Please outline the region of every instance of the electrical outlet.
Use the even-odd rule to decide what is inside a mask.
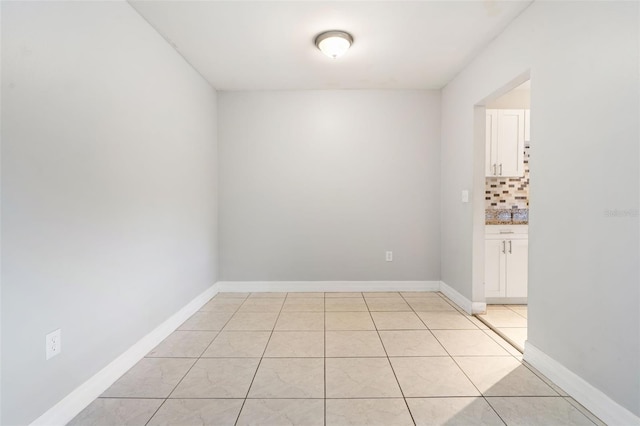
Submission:
[[[57,355],[61,352],[61,329],[58,329],[46,335],[46,361],[53,357]]]
[[[386,251],[386,255],[385,258],[387,262],[389,262],[393,261],[393,252],[391,251]]]
[[[468,203],[469,201],[469,191],[467,190],[462,190],[461,197],[461,201],[464,203]]]

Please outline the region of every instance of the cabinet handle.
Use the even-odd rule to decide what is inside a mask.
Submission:
[[[495,176],[497,174],[496,171],[496,164],[494,164],[493,167],[493,175]]]
[[[512,254],[512,242],[510,239],[509,244],[509,253]]]
[[[499,170],[499,175],[502,176],[502,162],[499,166],[500,172]]]
[[[506,243],[503,239],[502,244],[502,253],[505,254],[506,254]]]

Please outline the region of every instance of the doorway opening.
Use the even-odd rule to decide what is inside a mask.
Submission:
[[[529,227],[529,152],[531,144],[530,125],[531,86],[528,73],[517,78],[475,106],[475,146],[477,153],[474,164],[474,229],[474,266],[473,289],[474,301],[484,301],[487,309],[476,317],[523,353],[527,336],[528,296],[528,272],[529,262],[528,249]]]

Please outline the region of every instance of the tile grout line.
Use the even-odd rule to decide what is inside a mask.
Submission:
[[[548,386],[555,392],[556,392],[557,396],[564,397],[568,396],[564,390],[537,370],[527,362],[521,361],[521,365],[525,367],[532,373]],[[566,396],[557,391],[554,387],[556,387],[562,391]]]
[[[496,409],[487,398],[483,395],[482,397],[489,406],[496,414],[501,421],[502,421],[504,425],[507,425],[507,423],[498,412]]]
[[[477,328],[499,345],[511,356],[515,358],[520,362],[522,362],[518,357],[514,355],[500,344],[500,342],[496,341],[492,335],[487,332],[488,330],[480,328],[476,325]],[[460,313],[466,316],[470,315],[468,314],[456,305],[445,296],[442,296],[443,299],[453,307]],[[489,328],[489,331],[493,331],[504,341],[511,347],[517,350],[509,341],[493,330],[493,329]],[[470,316],[485,325],[489,327],[489,325],[483,321],[476,315],[473,314]]]
[[[604,424],[604,422],[598,417],[583,406],[571,396],[561,396],[566,402],[572,406],[582,414],[590,421],[595,425],[597,426],[598,424],[580,408],[569,401],[570,399],[574,401],[577,405],[578,404],[595,418]]]
[[[214,357],[202,357],[205,359],[243,359],[260,358],[257,356],[218,356]],[[394,355],[393,358],[433,358],[442,357],[445,355]],[[512,357],[508,354],[503,355],[460,355],[468,358],[507,358]],[[317,358],[323,358],[320,356],[270,356],[264,358],[271,359],[289,358],[294,359]],[[355,356],[338,356],[326,357],[329,358],[343,358],[347,359],[354,358],[379,358],[382,356],[370,356],[359,355]],[[359,332],[376,331],[374,330],[327,330],[330,332],[334,332],[338,333],[345,332]],[[197,358],[191,357],[154,357],[149,359],[187,359],[191,360]],[[407,331],[411,332],[416,331],[430,331],[423,329],[411,329],[409,330],[379,330],[383,332],[402,331]],[[313,330],[307,331],[303,330],[301,331],[292,331],[295,333],[321,333],[321,330]],[[152,397],[149,399],[163,399],[163,397]],[[280,333],[287,333],[290,331],[277,331]],[[242,332],[232,331],[229,333],[244,333]],[[116,397],[101,397],[98,398],[118,398]]]
[[[571,399],[571,396],[549,395],[492,395],[488,398],[544,398],[549,399],[554,398]],[[305,399],[321,400],[326,398],[318,397],[258,397],[249,397],[250,400],[307,400]],[[462,396],[439,395],[435,396],[406,396],[405,399],[440,399],[471,398],[480,398],[477,396]],[[401,397],[382,397],[367,396],[363,397],[331,397],[326,399],[337,400],[381,399],[401,399]],[[176,400],[180,399],[197,400],[241,400],[246,398],[238,397],[191,397],[187,398],[175,398]],[[166,398],[140,397],[101,397],[98,399],[127,400],[163,400]],[[318,357],[307,357],[306,359],[312,358],[315,359],[322,359]],[[378,356],[377,359],[383,359],[386,357]],[[446,358],[444,355],[437,358]]]
[[[462,373],[478,392],[480,396],[491,408],[498,417],[502,421],[504,425],[507,425],[506,421],[500,415],[497,411],[490,403],[487,398],[484,394],[471,379],[468,375],[462,368],[453,356],[449,352],[445,347],[445,350],[451,359]],[[434,336],[439,343],[444,347],[437,337]]]
[[[323,400],[324,408],[324,418],[323,416],[324,426],[328,425],[327,424],[327,388],[326,377],[327,359],[326,354],[327,350],[326,345],[326,332],[327,334],[326,325],[326,293],[323,293],[323,334],[324,348],[323,346],[324,354],[323,362],[324,372],[324,396]]]
[[[161,408],[164,405],[168,398],[164,398],[161,403],[158,407],[150,417],[145,424],[145,426],[149,423]]]
[[[271,331],[255,371],[249,386],[247,389],[246,393],[234,424],[234,426],[237,426],[240,416],[243,410],[249,395],[250,390],[253,385],[254,381],[268,347],[272,336],[273,336],[274,331],[287,299],[288,293],[284,297],[282,304],[274,322],[271,328]],[[252,293],[251,292],[247,299],[249,298]]]
[[[493,332],[496,336],[507,344],[511,348],[514,350],[519,352],[512,344],[495,331],[493,329],[489,328],[490,329],[480,329],[481,331],[499,345],[506,351],[508,355],[514,358],[519,362],[522,363],[523,361],[502,345],[489,332]]]
[[[511,306],[523,306],[521,305],[503,305],[507,307],[507,309],[511,311],[524,318],[528,320],[528,318],[523,315],[519,312],[511,308]]]
[[[197,357],[191,366],[186,372],[183,376],[168,394],[167,396],[160,405],[154,412],[152,416],[151,416],[144,425],[147,426],[149,423],[162,407],[167,402],[171,395],[177,388],[182,382],[197,363],[201,358],[204,353],[218,336],[222,330],[221,329],[207,346],[202,352],[199,357]],[[244,304],[247,299],[245,298],[243,301],[236,309],[225,323],[222,328],[228,323],[238,310]],[[205,303],[208,303],[215,298],[215,294],[210,300]]]
[[[416,422],[414,418],[408,403],[404,394],[404,392],[391,362],[387,351],[383,341],[381,337],[376,323],[370,310],[369,311],[369,315],[373,324],[377,334],[386,356],[387,361],[390,367],[395,379],[401,394],[403,400],[408,411],[414,426],[416,426]],[[368,310],[369,308],[366,298],[363,297]],[[398,293],[404,301],[404,296],[403,298],[399,291]]]
[[[494,332],[518,351],[523,354],[524,349],[519,347],[518,345],[502,332],[499,329],[499,328],[490,323],[486,318],[483,318],[479,315],[474,315],[477,319],[487,326],[490,330]]]
[[[220,335],[223,331],[224,329],[231,320],[235,315],[237,313],[238,313],[242,305],[248,300],[248,295],[247,297],[243,299],[243,301],[229,317],[225,323],[221,326],[220,330],[217,330],[217,334],[216,335],[211,342],[207,346],[198,359],[202,358],[202,356],[216,340]],[[207,358],[212,358],[210,357],[204,357]]]
[[[528,367],[523,361],[519,359],[514,355],[508,352],[508,356],[515,358],[517,362],[521,365],[525,367],[530,371],[544,383],[553,391],[558,395],[547,395],[543,396],[535,395],[515,395],[493,396],[491,397],[511,398],[520,397],[518,398],[541,397],[548,397],[553,398],[562,397],[546,380],[541,377]],[[490,328],[489,330],[485,330],[481,329],[484,333],[494,341],[495,341],[494,337],[487,331],[494,331],[494,333],[504,340],[509,344],[513,346],[508,340],[504,338],[501,334]],[[488,398],[483,395],[483,397],[501,419],[504,421],[497,411],[488,399]],[[486,323],[478,318],[479,320],[487,325]]]
[[[467,374],[461,367],[449,351],[428,327],[420,317],[414,309],[414,312],[427,328],[431,333],[432,335],[441,346],[450,358],[462,373],[472,385],[476,389],[480,395],[491,408],[500,419],[505,426],[508,424],[504,420],[495,409],[494,407],[490,405],[488,400],[476,385],[470,378]],[[411,306],[412,310],[414,308]]]

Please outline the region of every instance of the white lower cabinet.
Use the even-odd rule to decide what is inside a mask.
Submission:
[[[485,297],[506,297],[506,291],[505,287],[506,281],[506,255],[502,252],[504,244],[504,240],[486,239],[485,242]]]
[[[524,236],[516,236],[488,235],[485,241],[485,296],[492,298],[498,297],[519,298],[527,298],[528,265],[528,239]]]
[[[528,271],[528,240],[524,239],[513,239],[505,241],[508,245],[508,250],[505,255],[506,259],[506,297],[527,297]]]

